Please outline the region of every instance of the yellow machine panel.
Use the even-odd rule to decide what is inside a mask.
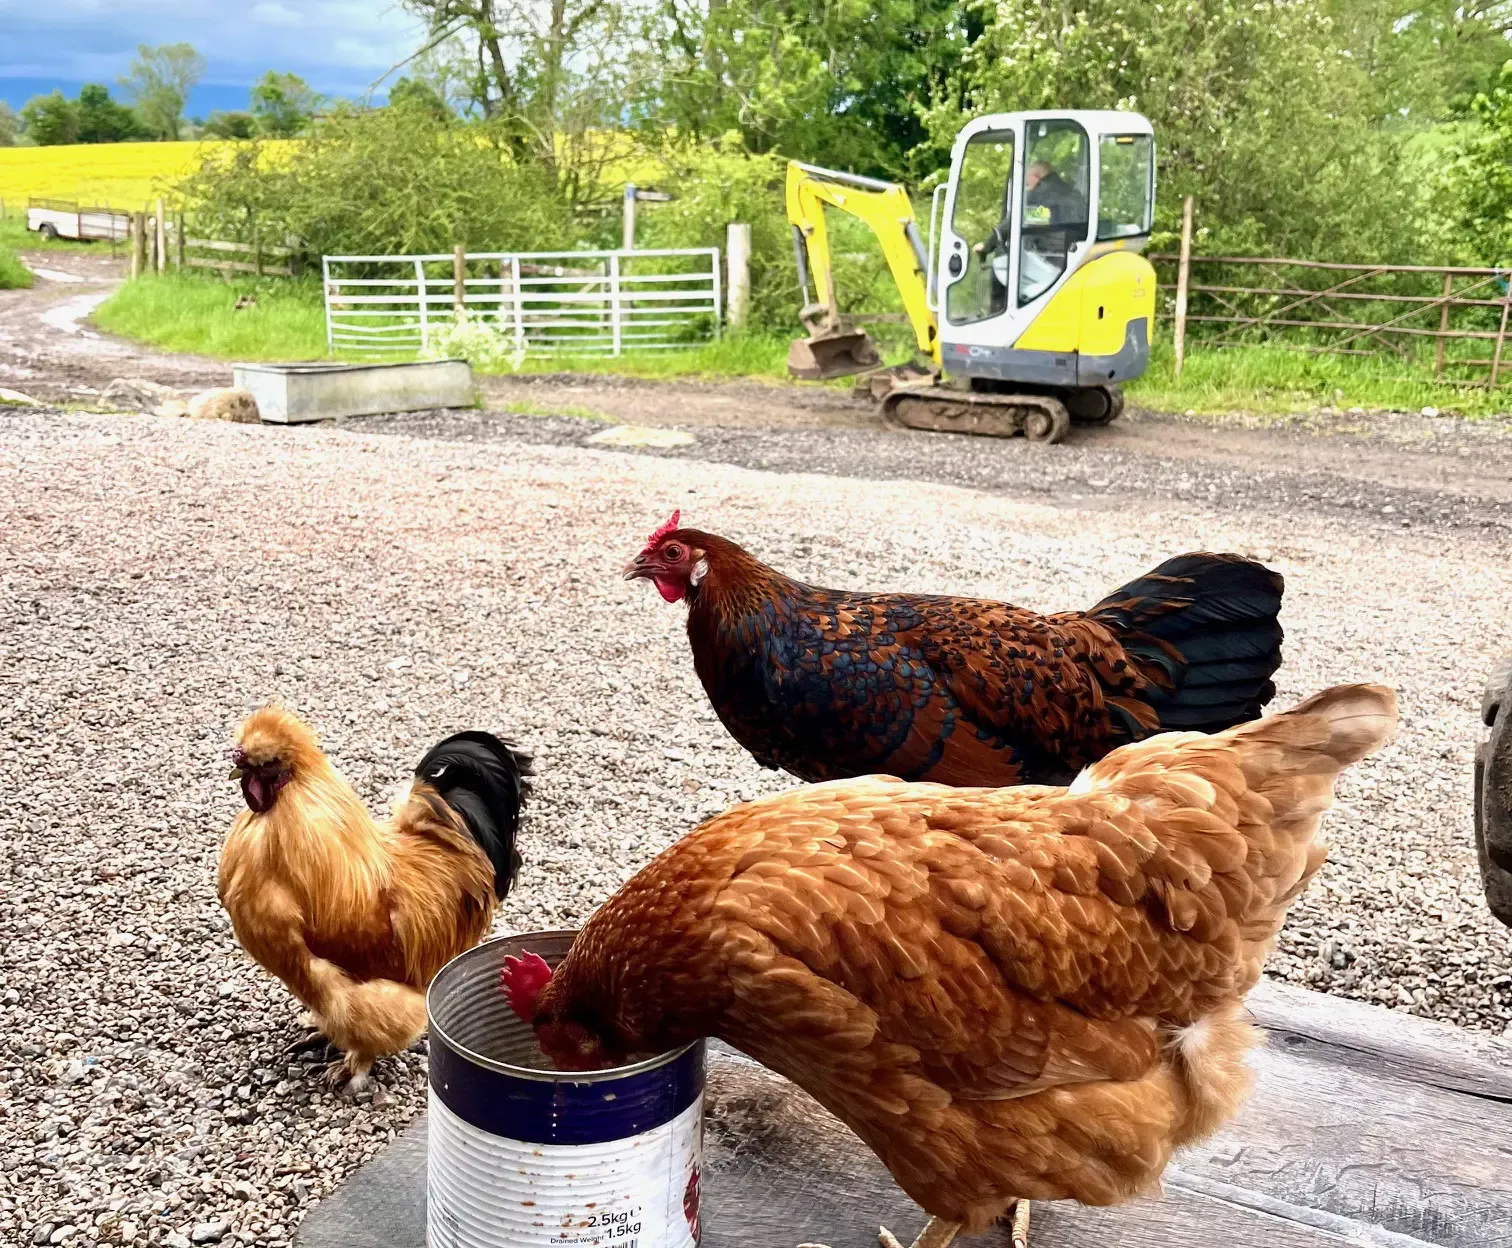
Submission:
[[[1152,265],[1140,255],[1120,249],[1093,260],[1078,269],[1012,346],[1017,349],[1080,353],[1084,355],[1115,356],[1124,346],[1128,322],[1145,316],[1153,327],[1156,279]]]

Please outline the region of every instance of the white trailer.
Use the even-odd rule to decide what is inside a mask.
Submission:
[[[107,207],[82,207],[75,202],[45,199],[31,199],[27,204],[27,229],[38,233],[45,239],[59,239],[124,241],[129,237],[130,215]]]

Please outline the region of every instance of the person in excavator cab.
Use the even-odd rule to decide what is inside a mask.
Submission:
[[[1087,198],[1045,159],[1035,159],[1025,169],[1025,225],[1041,227],[1025,237],[1025,247],[1040,263],[1033,268],[1046,270],[1043,276],[1025,270],[1020,284],[1041,289],[1065,268],[1067,253],[1072,243],[1085,235],[1088,218]],[[1008,255],[1012,229],[1012,209],[1008,207],[1002,220],[975,249],[979,256]],[[1005,261],[991,265],[992,281],[1006,287],[1007,271]]]

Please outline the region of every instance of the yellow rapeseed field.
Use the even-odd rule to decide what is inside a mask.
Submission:
[[[0,199],[14,216],[30,196],[79,201],[80,205],[102,205],[131,210],[144,208],[175,181],[196,169],[209,153],[226,144],[222,141],[148,142],[0,148]]]

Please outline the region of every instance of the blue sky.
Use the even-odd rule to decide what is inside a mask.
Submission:
[[[351,96],[361,92],[386,69],[418,46],[423,32],[418,22],[391,0],[0,0],[0,97],[17,109],[31,95],[60,87],[71,94],[82,81],[98,81],[111,86],[126,69],[138,45],[189,41],[205,55],[208,65],[202,84],[191,98],[187,113],[202,116],[218,108],[246,108],[248,87],[269,68],[298,73],[324,94]]]

